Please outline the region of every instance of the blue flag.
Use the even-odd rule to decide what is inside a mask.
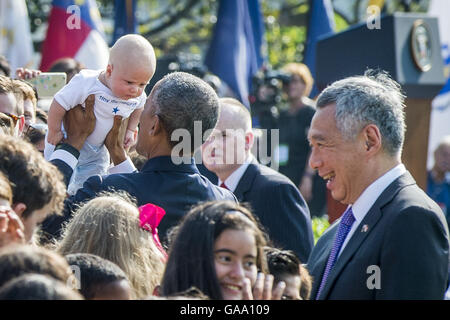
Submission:
[[[136,7],[136,0],[115,0],[115,4],[114,8],[115,14],[114,28],[113,41],[113,45],[117,39],[124,35],[129,34],[133,34],[137,33],[137,23],[135,15]]]
[[[249,108],[248,96],[251,89],[252,78],[262,65],[264,60],[261,51],[261,47],[264,41],[264,27],[258,0],[221,0],[219,5],[217,21],[212,38],[210,46],[205,58],[205,64],[211,72],[218,76],[223,81],[227,84],[241,102]]]
[[[309,68],[314,79],[316,78],[315,69],[316,71],[316,45],[319,39],[326,35],[333,33],[335,28],[333,7],[330,0],[311,0],[310,3],[309,22],[307,34],[306,50],[304,62]],[[310,97],[313,98],[319,93],[315,83],[311,92]]]

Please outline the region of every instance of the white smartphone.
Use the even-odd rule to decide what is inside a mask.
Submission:
[[[65,86],[67,77],[65,73],[61,72],[46,72],[42,73],[35,77],[30,79],[26,79],[27,83],[28,82],[36,88],[39,98],[52,98],[61,88]]]

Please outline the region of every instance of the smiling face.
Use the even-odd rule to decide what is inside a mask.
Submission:
[[[354,141],[345,139],[336,125],[335,114],[335,104],[331,104],[317,110],[312,120],[308,136],[311,146],[311,153],[309,164],[313,169],[317,169],[320,176],[327,181],[327,187],[331,192],[332,198],[345,204],[353,204],[363,191],[367,185],[367,178],[370,174],[367,167],[362,143],[361,143],[359,135]]]
[[[249,278],[252,286],[255,284],[257,275],[257,247],[255,237],[252,231],[248,230],[243,230],[225,229],[216,240],[214,245],[215,267],[223,298],[226,300],[241,300],[242,296],[245,277]]]
[[[226,103],[221,102],[221,109],[216,127],[208,139],[202,146],[202,160],[207,169],[217,174],[222,182],[243,164],[248,156],[254,140],[253,134],[251,131],[251,121],[249,117],[247,119],[241,116],[239,112],[239,107]]]

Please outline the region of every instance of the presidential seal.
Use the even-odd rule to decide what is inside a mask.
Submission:
[[[421,19],[414,21],[411,33],[411,39],[410,43],[411,53],[415,64],[418,69],[423,72],[426,72],[430,70],[432,66],[432,54],[431,35],[430,30],[427,24]]]

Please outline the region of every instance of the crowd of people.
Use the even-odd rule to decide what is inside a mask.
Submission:
[[[385,73],[368,71],[363,75],[339,80],[327,87],[314,101],[307,98],[313,81],[305,64],[291,64],[285,67],[291,76],[287,91],[290,107],[280,117],[280,146],[289,149],[279,172],[262,164],[252,152],[255,141],[251,113],[242,103],[232,97],[219,97],[214,89],[202,79],[185,72],[169,73],[156,83],[147,97],[144,89],[153,76],[157,63],[152,45],[140,35],[126,35],[114,43],[106,70],[86,70],[72,59],[58,60],[50,70],[67,72],[68,82],[54,97],[49,110],[39,110],[37,92],[25,80],[39,75],[38,71],[18,69],[14,80],[3,59],[0,86],[0,299],[96,300],[117,299],[209,299],[213,300],[444,299],[449,283],[450,262],[448,216],[449,201],[450,143],[446,137],[435,152],[436,163],[429,175],[428,195],[418,187],[401,160],[405,131],[404,98],[400,86]],[[310,206],[315,212],[324,210],[325,184],[334,199],[348,206],[346,212],[314,243]]]

